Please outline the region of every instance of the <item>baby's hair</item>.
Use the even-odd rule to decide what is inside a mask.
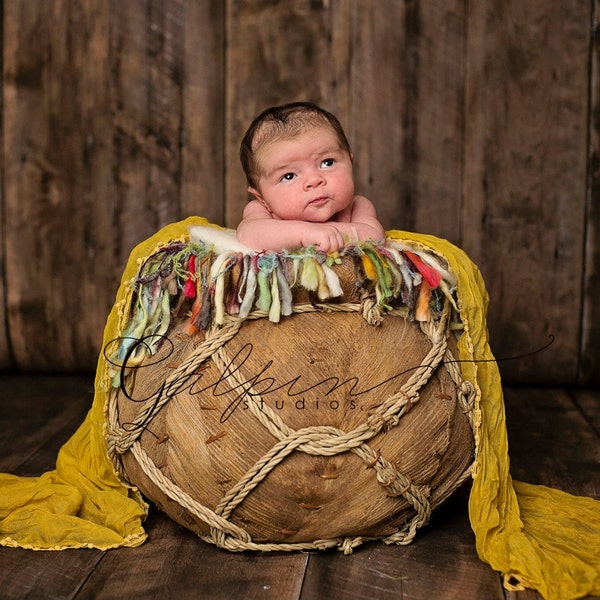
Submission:
[[[331,128],[336,135],[342,148],[351,155],[350,147],[347,138],[339,121],[333,114],[312,103],[302,102],[296,102],[266,109],[254,119],[243,137],[240,148],[240,159],[249,186],[257,188],[258,180],[260,175],[256,158],[256,150],[265,143],[293,137],[311,128],[326,126]]]

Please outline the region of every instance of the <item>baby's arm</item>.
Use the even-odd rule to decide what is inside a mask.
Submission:
[[[385,232],[383,227],[377,219],[376,211],[372,203],[366,198],[362,196],[356,196],[352,205],[349,217],[349,221],[334,221],[332,224],[345,236],[351,241],[354,240],[364,241],[369,239],[378,242],[385,241]]]
[[[291,250],[312,245],[325,252],[341,248],[344,244],[343,235],[333,223],[312,223],[303,221],[274,219],[269,211],[257,200],[253,200],[248,203],[244,211],[242,220],[237,228],[236,236],[239,242],[251,248],[259,250],[270,250],[279,251],[284,249]]]

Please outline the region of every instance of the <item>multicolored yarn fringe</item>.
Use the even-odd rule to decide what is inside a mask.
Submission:
[[[336,252],[322,253],[312,247],[290,252],[256,252],[222,251],[216,254],[211,243],[177,241],[165,245],[143,262],[132,282],[133,298],[128,317],[128,324],[120,337],[118,349],[109,358],[112,365],[121,365],[126,359],[128,366],[134,366],[155,353],[175,317],[187,319],[184,331],[189,335],[223,324],[227,314],[245,319],[253,311],[262,311],[274,324],[293,313],[293,290],[301,288],[307,291],[310,302],[314,305],[344,301],[342,286],[335,268],[344,259],[350,259],[354,266],[356,288],[371,296],[384,312],[404,307],[408,320],[429,321],[441,312],[444,295],[458,313],[454,298],[456,279],[434,254],[388,240],[384,246],[363,242],[351,244]],[[114,385],[118,388],[119,380],[115,377]]]

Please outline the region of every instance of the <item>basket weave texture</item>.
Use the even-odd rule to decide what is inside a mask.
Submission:
[[[453,354],[456,324],[450,282],[440,279],[435,290],[418,268],[424,264],[414,254],[388,253],[383,249],[357,248],[326,266],[336,276],[341,293],[329,297],[299,284],[298,265],[293,268],[281,257],[266,279],[272,304],[286,282],[291,294],[291,310],[274,321],[272,307],[252,308],[244,315],[215,306],[219,301],[230,307],[227,289],[240,289],[245,257],[233,252],[238,269],[208,252],[204,270],[196,269],[197,296],[184,299],[185,282],[190,280],[191,269],[165,268],[160,276],[163,281],[176,271],[179,289],[168,299],[168,324],[153,325],[153,335],[123,336],[123,340],[137,339],[121,360],[109,406],[109,452],[119,473],[175,520],[208,541],[229,550],[283,550],[339,548],[347,553],[367,539],[382,539],[387,543],[408,544],[434,511],[470,474],[474,448],[471,418],[472,386],[463,380]],[[394,293],[382,295],[377,275],[387,266],[395,273],[402,273],[399,256],[414,277],[409,287],[387,285]],[[198,299],[210,300],[210,322],[198,327]],[[149,280],[142,264],[137,280],[139,301],[143,286],[156,288],[156,280]],[[225,294],[217,300],[216,277],[222,277]],[[380,262],[370,274],[364,255]],[[428,310],[423,314],[422,287],[427,286]],[[219,261],[221,272],[212,268]]]

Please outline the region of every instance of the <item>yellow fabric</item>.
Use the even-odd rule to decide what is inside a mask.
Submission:
[[[115,473],[107,452],[104,430],[109,386],[108,365],[101,353],[96,372],[94,401],[85,421],[59,452],[55,470],[38,477],[19,477],[8,474],[0,474],[0,544],[35,549],[58,550],[68,548],[92,547],[106,549],[122,546],[138,546],[147,539],[142,525],[147,513],[147,506],[137,491],[122,484]],[[188,226],[208,224],[206,219],[195,217],[166,227],[136,247],[132,253],[122,277],[115,303],[107,320],[103,340],[103,348],[122,331],[132,290],[129,284],[137,272],[141,259],[152,254],[160,244],[187,234]]]
[[[486,323],[487,295],[479,270],[462,251],[448,242],[429,236],[391,230],[389,237],[416,243],[446,259],[458,279],[458,299],[465,330],[459,341],[459,356],[464,377],[476,386],[476,461],[469,510],[479,557],[504,574],[507,585],[536,588],[547,600],[567,600],[600,593],[600,502],[589,498],[576,497],[557,490],[511,481],[502,390],[498,369],[489,348]],[[108,388],[108,366],[101,354],[96,375],[96,392],[91,410],[76,434],[64,445],[58,456],[56,470],[32,479],[0,474],[0,544],[38,549],[57,549],[77,547],[105,548],[140,545],[146,537],[142,526],[147,507],[138,493],[120,482],[108,458],[104,433]],[[131,295],[130,283],[143,259],[151,254],[162,244],[185,237],[190,225],[207,225],[207,220],[195,217],[166,227],[134,249],[124,273],[115,304],[108,318],[104,338],[104,346],[122,332]]]
[[[476,422],[479,426],[476,436],[476,461],[473,484],[469,502],[470,517],[479,557],[504,574],[507,587],[536,589],[548,600],[569,600],[591,594],[600,595],[600,501],[589,498],[572,496],[558,490],[512,481],[509,471],[508,445],[502,388],[498,369],[489,346],[486,319],[488,297],[480,272],[463,251],[444,240],[428,236],[391,231],[389,237],[411,239],[447,259],[458,280],[458,301],[465,332],[459,341],[459,358],[483,362],[461,362],[463,377],[477,385]]]

